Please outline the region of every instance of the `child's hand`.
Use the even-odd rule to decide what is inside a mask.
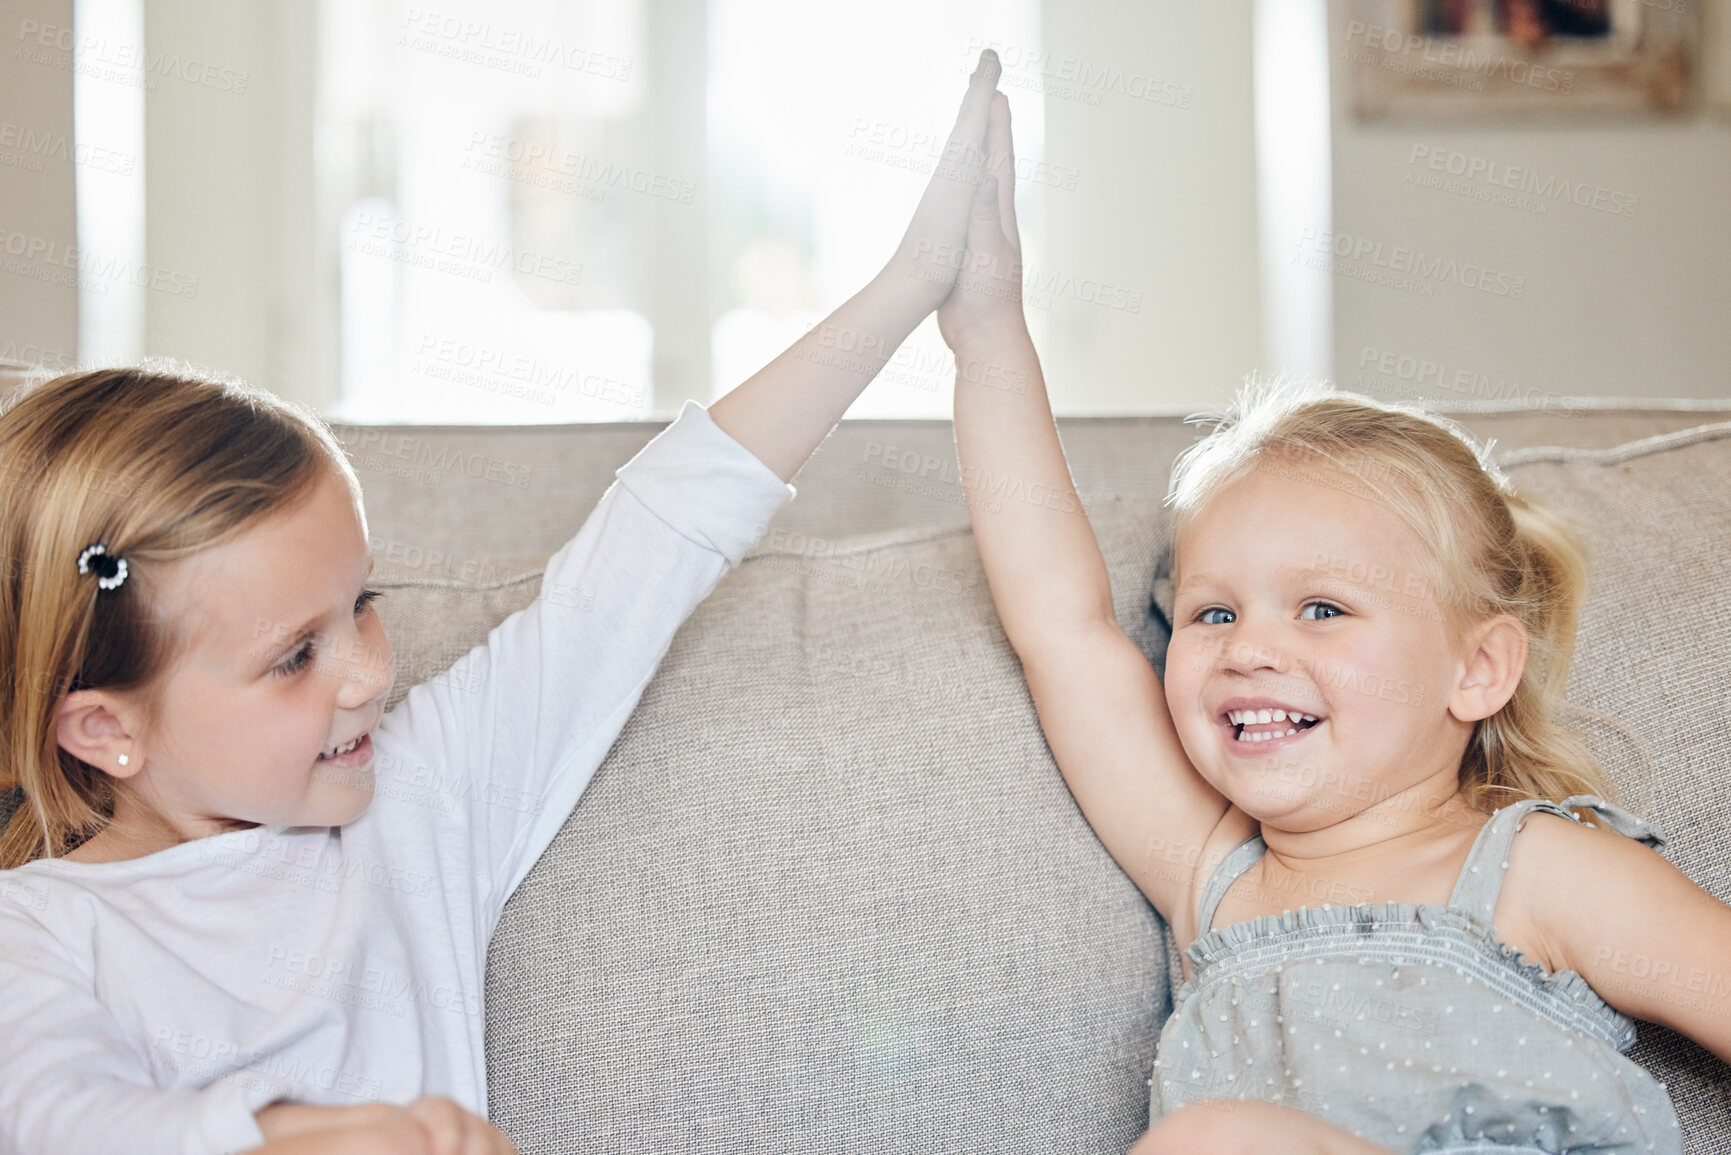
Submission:
[[[763,369],[708,407],[715,424],[784,480],[789,482],[863,389],[927,315],[950,295],[963,259],[976,187],[985,178],[987,128],[1001,67],[994,51],[983,50],[943,156],[893,257],[869,283]]]
[[[484,1119],[465,1110],[449,1099],[437,1097],[424,1097],[411,1102],[406,1109],[409,1115],[421,1125],[429,1141],[428,1155],[518,1155],[517,1149],[509,1139]]]
[[[999,92],[992,97],[988,117],[986,177],[971,203],[967,229],[966,258],[954,288],[937,310],[939,329],[950,349],[964,353],[964,346],[979,348],[1001,336],[1019,337],[1025,333],[1021,280],[1021,255],[1015,214],[1013,149],[1007,98]]]
[[[976,191],[985,177],[987,124],[991,103],[1004,98],[994,91],[1002,69],[995,51],[984,48],[949,138],[900,244],[886,269],[884,279],[924,316],[946,298],[955,282],[966,242],[969,212]]]
[[[444,1097],[422,1097],[403,1107],[378,1102],[345,1106],[318,1106],[282,1101],[261,1109],[254,1115],[268,1143],[255,1149],[256,1155],[519,1155],[509,1139],[483,1119]]]

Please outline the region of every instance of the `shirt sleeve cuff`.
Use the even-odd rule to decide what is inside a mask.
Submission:
[[[796,490],[716,424],[702,405],[688,399],[676,418],[615,474],[619,483],[684,537],[724,555],[734,567],[767,530],[771,518],[796,495]]]

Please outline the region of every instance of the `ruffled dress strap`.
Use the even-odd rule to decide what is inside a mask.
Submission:
[[[1629,811],[1594,795],[1572,795],[1559,804],[1543,799],[1525,799],[1497,810],[1481,829],[1474,842],[1449,900],[1449,906],[1464,909],[1490,924],[1508,864],[1508,856],[1512,841],[1527,816],[1535,812],[1553,813],[1577,822],[1582,821],[1572,812],[1577,809],[1591,809],[1614,830],[1657,849],[1665,843],[1663,837],[1647,823]]]
[[[1201,900],[1198,922],[1198,936],[1206,934],[1210,931],[1218,907],[1231,885],[1265,853],[1266,846],[1259,833],[1251,836],[1228,853],[1208,880]]]

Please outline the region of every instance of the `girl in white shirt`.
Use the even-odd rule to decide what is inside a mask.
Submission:
[[[0,786],[23,794],[0,839],[0,1152],[198,1155],[238,1151],[474,1154],[514,1150],[487,1122],[481,998],[486,948],[505,902],[555,835],[630,714],[681,622],[750,548],[794,490],[787,483],[901,341],[949,293],[963,245],[999,63],[988,49],[968,88],[947,152],[894,256],[873,281],[775,361],[707,410],[692,403],[624,468],[576,535],[548,561],[540,597],[386,716],[395,660],[364,584],[371,569],[360,486],[339,445],[315,414],[238,383],[145,368],[72,373],[21,393],[0,416],[0,462],[9,480],[0,519]],[[841,331],[861,348],[837,359],[822,344]]]

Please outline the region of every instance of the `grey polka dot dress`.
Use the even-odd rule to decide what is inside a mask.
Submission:
[[[1560,804],[1530,799],[1498,810],[1479,832],[1447,906],[1400,904],[1307,907],[1205,931],[1186,952],[1192,967],[1160,1040],[1151,1086],[1150,1122],[1203,1098],[1254,1099],[1301,1109],[1398,1152],[1643,1153],[1681,1154],[1681,1133],[1664,1087],[1623,1054],[1635,1040],[1634,1022],[1604,1002],[1574,970],[1550,974],[1496,937],[1491,921],[1512,841],[1526,815],[1539,810],[1575,819],[1569,809],[1590,807],[1618,832],[1657,848],[1664,840],[1636,816],[1595,796],[1577,795]],[[1225,891],[1266,849],[1255,835],[1230,853],[1205,886],[1199,925],[1208,929]]]

